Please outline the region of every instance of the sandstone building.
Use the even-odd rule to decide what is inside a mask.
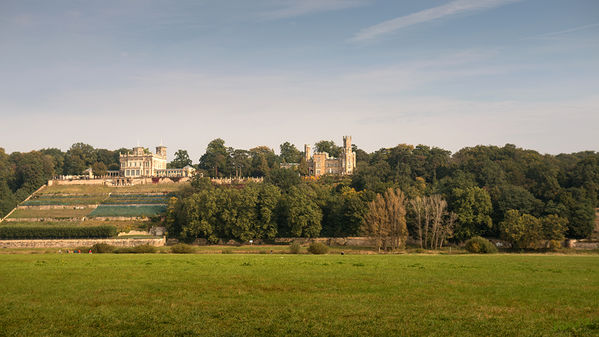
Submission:
[[[352,151],[351,136],[343,136],[343,146],[340,158],[329,157],[328,153],[318,153],[311,154],[311,147],[307,143],[304,147],[305,153],[305,157],[308,167],[308,174],[317,177],[326,174],[348,175],[354,173],[356,166],[356,154]]]

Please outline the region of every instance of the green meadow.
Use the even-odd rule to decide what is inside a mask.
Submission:
[[[599,332],[599,256],[519,255],[502,254],[486,256],[464,255],[374,255],[206,254],[179,255],[169,254],[126,255],[100,254],[16,254],[0,256],[0,334],[4,336],[100,336],[293,335],[346,336],[350,335],[469,336],[597,336]]]

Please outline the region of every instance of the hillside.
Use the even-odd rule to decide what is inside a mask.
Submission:
[[[128,232],[132,230],[147,230],[158,223],[157,217],[165,211],[169,198],[187,184],[181,183],[168,183],[164,184],[155,184],[115,187],[92,185],[61,185],[45,186],[27,200],[18,205],[17,209],[0,225],[5,226],[85,226],[112,225],[117,227],[120,232]]]

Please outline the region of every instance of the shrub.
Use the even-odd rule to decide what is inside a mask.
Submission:
[[[497,249],[495,245],[488,240],[479,236],[475,236],[465,242],[465,248],[468,252],[473,253],[496,253]]]
[[[148,244],[144,244],[146,245],[141,245],[133,247],[132,248],[132,252],[135,253],[155,253],[157,249],[155,247]]]
[[[329,247],[326,245],[322,243],[318,242],[312,242],[308,248],[308,251],[313,254],[324,254],[328,253]]]
[[[562,241],[558,240],[549,240],[547,244],[547,248],[550,250],[555,251],[561,248],[562,246]]]
[[[224,249],[220,252],[223,254],[233,254],[233,251],[230,249]]]
[[[8,226],[0,227],[0,239],[49,239],[72,238],[105,238],[114,236],[117,234],[117,230],[115,226],[90,226],[88,227],[78,226]]]
[[[195,247],[192,246],[187,244],[181,243],[174,245],[170,248],[171,253],[180,254],[190,254],[195,252]]]
[[[297,242],[292,242],[290,246],[289,245],[289,250],[291,254],[299,254],[301,251],[301,247],[299,243]]]
[[[90,248],[93,254],[94,253],[111,253],[117,248],[113,246],[108,244],[102,243],[98,243],[96,244],[95,244]]]
[[[141,245],[133,247],[123,247],[115,249],[113,252],[119,254],[124,253],[128,253],[132,254],[141,253],[141,254],[146,253],[155,253],[156,251],[156,247],[145,244],[146,245]]]

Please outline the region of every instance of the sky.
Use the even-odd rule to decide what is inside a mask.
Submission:
[[[0,0],[0,146],[9,152],[55,147],[67,150],[73,143],[84,142],[98,148],[114,149],[139,145],[152,148],[161,143],[169,147],[169,159],[177,149],[187,149],[195,164],[213,138],[223,138],[228,146],[247,149],[265,144],[278,152],[279,144],[288,141],[300,148],[324,139],[341,144],[343,135],[351,135],[355,144],[368,152],[405,143],[442,147],[454,152],[466,146],[511,144],[553,154],[599,149],[599,1],[593,0],[338,0],[86,1]]]

